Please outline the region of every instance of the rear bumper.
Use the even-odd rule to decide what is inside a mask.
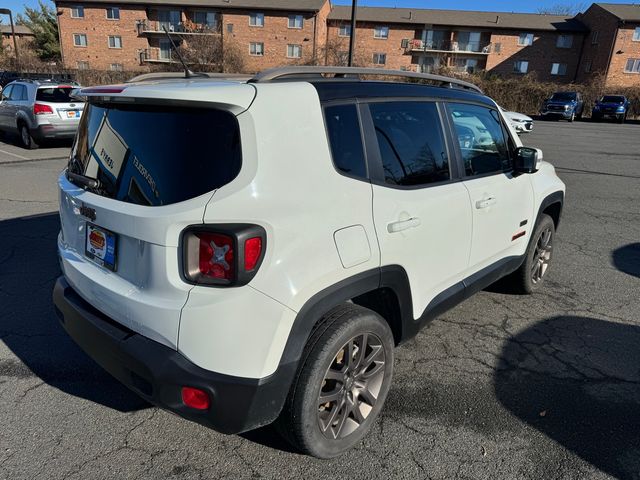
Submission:
[[[74,138],[78,127],[78,123],[73,123],[72,125],[54,124],[47,123],[39,125],[32,129],[31,133],[35,140],[52,139],[70,139]]]
[[[55,284],[53,298],[62,326],[77,344],[106,371],[150,403],[223,433],[231,434],[247,431],[270,423],[276,419],[282,409],[295,369],[295,364],[281,365],[275,373],[266,378],[252,379],[224,375],[206,370],[192,363],[175,350],[135,333],[102,314],[79,296],[64,278],[60,277]],[[181,397],[181,386],[196,387],[208,392],[212,406],[206,411],[195,410],[183,404]]]

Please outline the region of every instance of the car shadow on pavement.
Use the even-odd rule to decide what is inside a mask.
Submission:
[[[52,291],[54,283],[60,272],[56,251],[56,239],[60,226],[57,212],[0,221],[0,326],[0,339],[20,361],[0,357],[0,376],[25,378],[38,377],[46,383],[66,393],[92,401],[120,411],[132,411],[145,408],[149,405],[105,372],[77,347],[60,326],[52,304]]]
[[[585,317],[571,316],[558,316],[541,322],[523,331],[505,343],[494,379],[497,398],[511,413],[602,471],[621,479],[637,479],[640,471],[640,327]]]
[[[619,248],[613,251],[612,256],[612,260],[615,267],[619,270],[630,275],[640,278],[640,243],[632,243]]]

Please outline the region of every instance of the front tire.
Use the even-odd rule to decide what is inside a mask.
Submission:
[[[293,446],[303,452],[319,458],[331,458],[341,454],[360,442],[372,427],[384,403],[392,382],[394,338],[386,321],[373,311],[353,304],[346,304],[337,307],[325,316],[308,342],[303,355],[303,363],[292,386],[285,406],[277,422],[278,430]]]
[[[530,294],[536,291],[540,286],[551,262],[553,251],[553,244],[555,237],[555,225],[552,218],[546,214],[542,214],[529,243],[522,265],[511,276],[513,289],[518,293]]]
[[[39,145],[37,143],[33,138],[30,132],[28,127],[24,122],[19,125],[19,134],[21,145],[26,149],[37,149]]]
[[[575,113],[572,113],[570,118],[567,120],[572,123],[572,121],[573,123],[576,117]]]

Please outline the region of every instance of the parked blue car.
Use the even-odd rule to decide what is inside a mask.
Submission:
[[[629,99],[622,95],[606,95],[596,102],[596,103],[592,110],[592,120],[598,121],[604,118],[613,118],[622,124],[626,119],[630,105]]]
[[[545,100],[540,111],[543,118],[558,118],[567,120],[572,123],[576,118],[581,120],[584,106],[581,93],[573,91],[555,92],[550,98]]]

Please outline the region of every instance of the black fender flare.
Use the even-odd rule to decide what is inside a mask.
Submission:
[[[564,203],[564,191],[556,191],[543,198],[538,209],[536,220],[533,226],[534,230],[536,226],[537,226],[541,216],[546,208],[553,204],[560,203],[560,210],[556,227],[559,225],[563,207]]]

